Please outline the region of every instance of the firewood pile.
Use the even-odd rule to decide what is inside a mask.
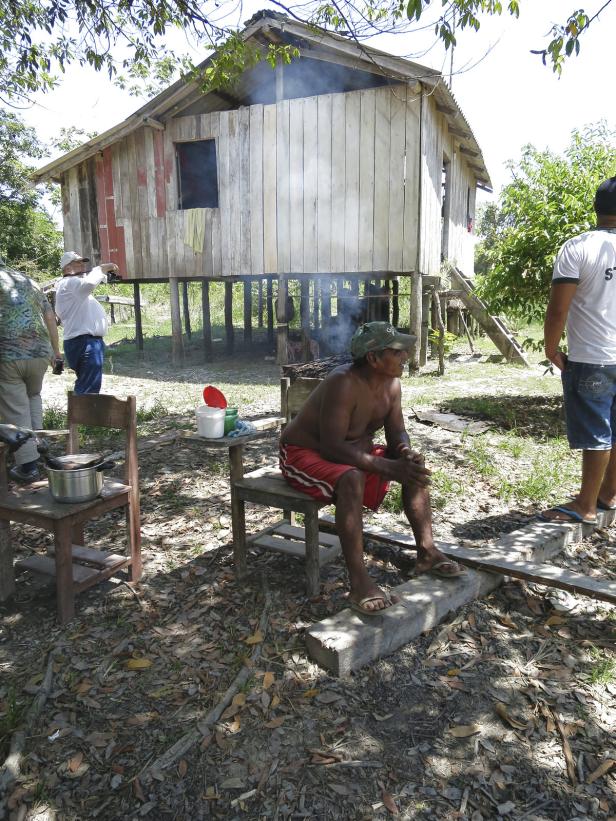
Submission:
[[[330,371],[339,366],[345,364],[349,363],[353,360],[349,354],[340,354],[319,359],[317,359],[311,362],[299,364],[291,364],[282,366],[283,375],[291,378],[291,380],[302,378],[325,378]]]

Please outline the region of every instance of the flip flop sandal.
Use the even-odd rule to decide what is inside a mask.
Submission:
[[[601,501],[602,500],[597,500],[596,506],[598,510],[603,511],[612,511],[616,510],[616,505],[608,505]]]
[[[465,575],[466,571],[455,562],[451,560],[445,560],[436,563],[424,573],[440,578],[447,579],[454,579],[459,577]],[[446,572],[443,568],[447,566],[455,568],[452,572]]]
[[[381,615],[396,603],[392,601],[389,593],[384,592],[379,594],[368,596],[361,599],[357,602],[354,600],[349,598],[350,607],[356,612],[366,616],[374,616]],[[366,603],[381,601],[386,602],[386,607],[378,609],[369,609],[365,607]]]
[[[542,521],[553,524],[560,524],[577,523],[595,526],[599,523],[596,518],[592,519],[585,519],[576,511],[565,506],[556,506],[543,513],[538,514],[537,518]],[[564,519],[553,518],[546,515],[546,514],[552,511],[559,512],[565,515],[570,520]]]

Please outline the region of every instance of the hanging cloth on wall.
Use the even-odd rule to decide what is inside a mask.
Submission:
[[[194,209],[188,209],[185,213],[185,221],[184,242],[192,248],[195,253],[202,253],[204,244],[205,232],[205,208],[196,208]]]

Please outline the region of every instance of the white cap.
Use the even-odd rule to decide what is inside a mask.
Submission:
[[[60,262],[60,266],[62,270],[70,263],[76,261],[89,261],[89,258],[84,257],[80,255],[74,251],[66,251],[62,256]]]

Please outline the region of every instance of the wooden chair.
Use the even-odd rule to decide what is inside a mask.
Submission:
[[[136,399],[132,396],[123,401],[113,396],[92,394],[78,395],[68,392],[68,423],[69,433],[67,453],[79,453],[78,425],[85,425],[104,428],[122,429],[125,433],[125,458],[124,483],[105,478],[102,495],[92,501],[74,504],[58,503],[52,498],[47,484],[40,483],[11,492],[0,491],[0,521],[7,523],[15,521],[29,524],[55,534],[50,556],[35,555],[18,563],[18,567],[54,576],[56,580],[58,619],[63,625],[74,616],[74,598],[76,594],[114,575],[122,568],[127,567],[131,581],[139,580],[142,570],[136,427]],[[88,548],[84,544],[84,524],[118,508],[125,508],[129,552],[125,555]]]
[[[319,511],[326,503],[318,502],[306,494],[295,490],[288,485],[277,467],[266,467],[245,475],[240,471],[232,475],[231,488],[235,563],[240,576],[246,574],[248,544],[267,550],[275,551],[305,559],[307,595],[313,596],[318,594],[320,586],[320,566],[340,556],[341,548],[338,536],[319,532]],[[306,399],[322,380],[316,379],[298,379],[292,382],[285,376],[281,381],[281,414],[286,421],[292,419]],[[251,537],[247,537],[245,525],[245,506],[247,502],[283,510],[282,519]],[[304,527],[294,525],[293,516],[295,512],[304,514]]]

